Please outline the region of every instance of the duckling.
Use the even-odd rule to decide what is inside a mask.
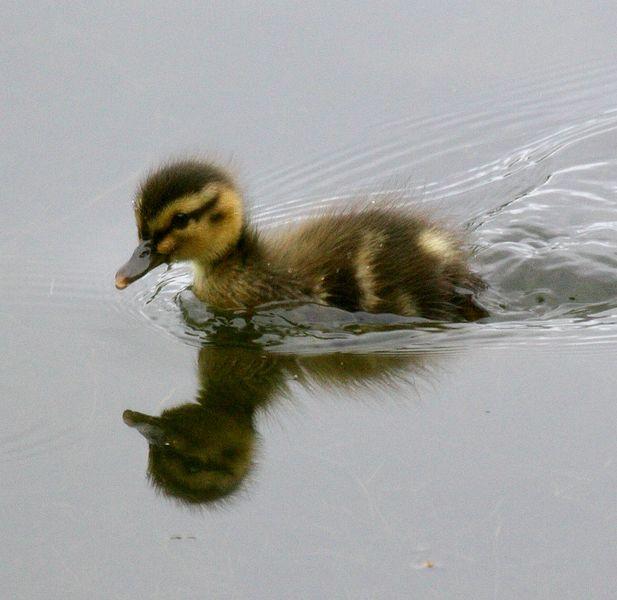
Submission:
[[[474,320],[488,315],[472,295],[484,286],[468,265],[469,253],[456,233],[420,215],[387,206],[332,212],[281,231],[259,232],[249,223],[241,194],[229,173],[214,164],[198,160],[183,160],[165,165],[151,173],[141,185],[133,205],[140,242],[129,261],[116,273],[115,284],[121,290],[160,264],[191,260],[194,267],[193,293],[212,308],[248,310],[272,301],[314,302],[347,310],[451,320]]]

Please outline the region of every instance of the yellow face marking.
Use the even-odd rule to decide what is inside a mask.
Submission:
[[[176,200],[147,224],[148,234],[157,238],[156,252],[169,256],[171,261],[191,260],[199,264],[207,271],[211,263],[226,253],[238,241],[243,225],[243,211],[242,200],[232,187],[221,184],[210,184],[197,193],[184,196]],[[195,216],[182,228],[172,227],[173,218],[180,213],[189,214],[200,209],[218,196],[218,199],[211,209]]]
[[[197,193],[184,196],[176,200],[162,210],[150,224],[151,230],[155,232],[164,230],[169,227],[174,216],[179,213],[189,213],[201,207],[218,194],[221,193],[224,188],[218,184],[209,184]]]
[[[175,248],[176,244],[176,240],[174,235],[170,233],[160,242],[157,244],[156,249],[158,253],[164,254],[168,255],[172,253]]]
[[[186,231],[186,235],[191,237],[190,241],[192,245],[191,256],[184,257],[204,264],[208,264],[224,255],[239,239],[242,229],[244,218],[242,202],[236,191],[228,187],[222,187],[219,192],[219,199],[211,214],[206,215],[199,221],[190,225]],[[216,221],[209,219],[217,214]]]

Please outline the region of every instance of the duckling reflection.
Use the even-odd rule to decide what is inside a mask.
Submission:
[[[137,429],[145,436],[149,444],[149,476],[154,485],[168,494],[189,503],[198,503],[216,500],[230,494],[240,483],[250,468],[255,440],[255,434],[251,415],[241,414],[231,415],[206,409],[196,405],[187,404],[165,412],[158,418],[126,410],[123,416],[125,423]]]
[[[126,409],[123,415],[125,423],[139,431],[147,439],[149,447],[148,476],[155,488],[182,503],[193,505],[222,500],[238,490],[253,466],[258,437],[255,425],[256,412],[270,406],[278,398],[289,397],[289,382],[295,380],[306,386],[333,384],[346,387],[389,385],[396,378],[404,379],[410,371],[422,369],[422,360],[418,355],[336,354],[305,356],[268,353],[255,344],[249,347],[213,346],[201,348],[199,359],[200,390],[195,403],[189,403],[164,411],[159,418]]]

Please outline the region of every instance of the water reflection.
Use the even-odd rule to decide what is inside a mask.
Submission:
[[[139,431],[148,441],[148,476],[154,487],[182,503],[192,505],[203,504],[223,499],[238,491],[254,464],[259,435],[255,425],[256,412],[274,406],[276,400],[291,395],[290,382],[295,381],[308,388],[333,385],[346,388],[352,393],[364,387],[389,386],[426,370],[426,354],[357,354],[348,352],[317,355],[282,354],[269,352],[257,343],[250,342],[239,345],[207,345],[200,350],[198,364],[200,386],[196,401],[166,410],[158,417],[127,410],[122,414],[125,423]]]

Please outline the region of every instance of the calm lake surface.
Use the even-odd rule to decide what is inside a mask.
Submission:
[[[299,7],[251,4],[123,7],[13,6],[4,19],[3,147],[0,336],[2,350],[0,422],[2,539],[0,554],[0,598],[264,598],[613,598],[617,596],[617,371],[617,65],[616,8],[574,3],[551,9],[525,3],[503,10],[479,3],[423,8],[394,3],[382,11],[371,4]],[[123,292],[113,289],[113,275],[134,247],[131,195],[147,168],[172,155],[207,151],[237,173],[259,227],[287,226],[325,209],[395,191],[399,204],[428,210],[467,232],[477,250],[474,265],[489,285],[481,299],[492,315],[479,323],[452,325],[314,307],[268,306],[252,319],[213,313],[193,299],[187,266],[158,269]],[[196,427],[212,457],[213,483],[201,504],[183,487],[181,503],[154,486],[157,470],[148,477],[148,445],[135,429],[137,412],[155,416],[186,404],[186,431]],[[163,435],[141,424],[142,434]]]

